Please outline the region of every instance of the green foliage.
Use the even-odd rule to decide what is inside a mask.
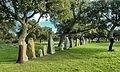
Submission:
[[[34,38],[34,40],[41,41],[47,41],[49,34],[49,29],[52,29],[49,27],[42,27],[38,26],[37,29],[32,32],[27,36],[27,41],[29,37],[30,38]],[[52,30],[51,33],[53,38],[57,38],[57,36]]]
[[[69,9],[71,8],[70,1],[68,0],[48,0],[46,5],[48,9],[48,11],[49,11],[51,15],[54,15],[50,17],[54,17],[52,18],[57,22],[62,23],[64,20],[66,23],[67,20],[72,18],[72,11]]]
[[[120,30],[115,30],[114,33],[114,37],[119,40],[120,38]]]
[[[103,24],[105,27],[105,23],[106,24],[110,23],[111,25],[109,26],[116,26],[114,27],[119,26],[119,16],[118,18],[119,14],[119,10],[120,2],[119,0],[114,0],[113,2],[113,0],[105,2],[107,1],[103,0],[98,0],[100,1],[95,1],[91,3],[91,4],[88,8],[88,17],[92,20],[90,21],[95,22],[99,24]]]

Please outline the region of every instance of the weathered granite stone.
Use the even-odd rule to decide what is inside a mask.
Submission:
[[[73,38],[70,38],[70,47],[72,48],[74,45]]]
[[[89,42],[90,41],[86,38],[85,40],[85,44],[88,44]]]
[[[39,49],[38,53],[40,58],[41,57],[43,56],[43,52],[42,49]]]
[[[59,48],[60,50],[64,50],[64,44],[62,43]]]
[[[85,40],[83,36],[81,39],[81,45],[84,45],[85,44]]]
[[[47,55],[47,46],[43,46],[43,55]]]
[[[80,40],[78,39],[76,39],[75,46],[80,46]]]
[[[69,38],[67,37],[65,37],[64,45],[64,49],[69,49],[70,45]]]
[[[89,43],[91,43],[91,40],[89,38]]]
[[[85,39],[83,37],[83,45],[85,45]]]
[[[55,53],[54,41],[53,40],[51,35],[50,34],[48,41],[48,53],[53,54]]]
[[[28,40],[27,51],[28,57],[29,59],[36,58],[35,53],[35,46],[33,38],[31,38]]]

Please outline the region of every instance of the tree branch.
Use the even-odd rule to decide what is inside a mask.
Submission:
[[[38,13],[39,12],[34,11],[34,13],[30,16],[26,18],[29,19],[33,17],[34,15]]]
[[[32,27],[29,31],[28,29],[28,34],[35,30],[37,28],[37,24],[38,24],[41,18],[44,14],[48,13],[49,12],[46,12],[42,13],[39,17],[37,21]]]
[[[107,18],[107,20],[111,21],[112,23],[112,20],[107,16],[102,13],[103,16]]]
[[[15,1],[12,1],[13,5],[14,10],[15,8],[15,12],[14,14],[11,10],[10,12],[10,8],[9,10],[4,1],[5,0],[2,0],[0,3],[0,5],[3,7],[0,7],[1,11],[2,10],[7,14],[9,14],[17,20],[22,24],[24,24],[20,17],[18,15],[17,9],[15,3]],[[2,3],[3,3],[3,4],[2,5]]]
[[[67,34],[76,34],[82,32],[83,32],[93,29],[97,28],[97,26],[93,27],[91,27],[83,30],[79,30],[70,32]]]
[[[6,13],[8,14],[8,13],[12,15],[14,18],[15,16],[15,14],[14,13],[10,11],[11,10],[7,8],[9,7],[5,6],[5,3],[3,6],[2,2],[0,2],[1,8],[0,6],[0,10],[2,10]]]

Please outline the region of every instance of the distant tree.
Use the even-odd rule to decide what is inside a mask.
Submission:
[[[11,38],[7,36],[11,36],[12,39],[13,35],[9,32],[14,32],[15,30],[15,23],[16,22],[7,20],[7,18],[6,14],[1,11],[0,12],[0,39],[2,39],[2,41],[7,40],[5,39],[9,40]],[[12,42],[12,41],[11,40],[11,42]]]
[[[114,34],[113,36],[115,37],[115,39],[119,41],[120,39],[120,30],[116,30],[115,29]]]
[[[108,38],[110,42],[109,49],[109,51],[113,51],[112,47],[114,43],[114,40],[113,35],[115,27],[120,26],[120,20],[119,22],[120,18],[119,16],[120,16],[119,10],[120,12],[120,1],[118,0],[113,0],[115,1],[111,0],[109,1],[105,0],[107,1],[103,0],[99,0],[97,1],[93,1],[89,7],[88,6],[88,11],[87,15],[88,15],[87,19],[93,21],[91,22],[96,22],[98,24],[103,24],[103,27],[107,25],[109,26],[108,33]]]
[[[70,10],[72,11],[72,15],[71,13],[72,18],[67,20],[68,21],[63,21],[59,23],[56,23],[56,26],[58,30],[58,32],[60,35],[60,40],[58,46],[60,46],[63,41],[65,35],[69,34],[73,34],[78,33],[91,29],[92,25],[91,28],[89,25],[89,29],[87,25],[89,23],[87,21],[83,20],[85,18],[83,17],[85,12],[84,11],[86,8],[88,4],[88,1],[82,1],[76,0],[74,1],[70,0],[71,8]]]

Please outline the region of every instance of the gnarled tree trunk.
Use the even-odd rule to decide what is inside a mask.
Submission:
[[[19,46],[19,51],[17,63],[22,63],[29,60],[28,59],[28,58],[26,54],[27,45],[25,40],[28,34],[27,31],[27,25],[23,25],[22,27],[22,31],[19,37],[19,42],[18,40]]]
[[[114,42],[113,34],[114,32],[114,27],[115,29],[114,25],[109,32],[108,35],[108,36],[110,43],[108,52],[109,51],[115,51],[112,49]]]
[[[99,36],[96,42],[96,43],[100,43],[100,39]]]
[[[65,37],[66,36],[62,34],[61,33],[59,42],[58,47],[60,47],[63,42],[63,41]]]

